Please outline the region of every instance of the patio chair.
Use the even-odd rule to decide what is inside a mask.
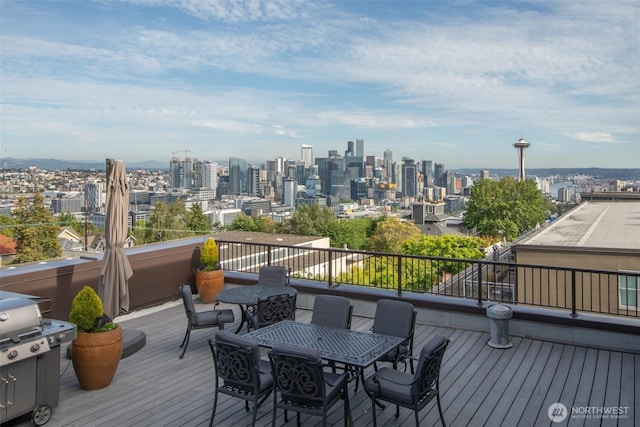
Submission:
[[[296,411],[297,425],[301,424],[301,413],[322,416],[323,420],[322,425],[326,426],[328,410],[340,400],[344,400],[344,415],[345,425],[353,425],[349,405],[349,400],[347,382],[347,374],[343,372],[339,374],[323,370],[323,364],[317,350],[284,345],[276,345],[269,354],[274,381],[273,396],[273,410],[272,425],[276,426],[276,416],[278,408],[286,410],[284,414],[285,423],[288,422],[288,410]]]
[[[382,299],[377,302],[372,332],[387,335],[401,337],[405,339],[397,348],[381,357],[378,361],[392,363],[394,369],[397,369],[398,362],[404,362],[406,372],[406,362],[409,361],[412,375],[414,372],[413,357],[413,344],[415,327],[416,315],[417,314],[413,305],[409,302],[386,299]],[[374,363],[374,369],[377,369],[377,363]]]
[[[215,372],[215,387],[213,408],[209,426],[213,427],[219,393],[245,400],[245,410],[249,412],[249,402],[253,404],[252,426],[255,425],[258,409],[264,402],[270,394],[273,388],[273,378],[271,372],[270,362],[260,358],[260,349],[257,342],[251,338],[238,335],[223,330],[216,332],[213,339],[208,340],[213,356]],[[218,384],[221,377],[223,384]]]
[[[313,324],[346,329],[350,329],[353,307],[349,299],[345,297],[334,295],[319,295],[315,297],[311,322]]]
[[[196,312],[190,285],[184,284],[179,287],[182,297],[188,323],[186,332],[180,348],[184,348],[179,358],[182,359],[187,349],[189,342],[191,330],[217,327],[219,329],[223,329],[225,324],[234,322],[234,312],[230,309],[216,309]]]
[[[246,310],[246,314],[248,331],[252,328],[256,330],[262,327],[284,320],[295,320],[296,300],[296,295],[292,295],[282,294],[260,299],[254,311]]]
[[[260,268],[259,275],[257,283],[259,285],[289,285],[289,271],[283,266],[264,266]]]
[[[345,329],[350,329],[353,309],[353,306],[348,298],[342,296],[332,295],[319,295],[315,297],[311,322],[310,323],[318,325],[327,326]],[[333,372],[337,372],[335,363],[330,363]],[[348,366],[345,366],[346,371],[350,369]]]
[[[415,417],[415,426],[419,427],[419,412],[435,397],[437,401],[438,410],[443,427],[446,427],[443,415],[440,398],[439,377],[443,356],[450,341],[442,336],[436,336],[423,346],[419,356],[415,374],[410,374],[387,367],[381,368],[365,380],[364,387],[372,402],[373,426],[376,427],[376,406],[380,400],[396,405],[395,419],[399,418],[399,410],[400,406],[413,409]]]

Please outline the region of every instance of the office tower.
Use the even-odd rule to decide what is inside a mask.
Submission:
[[[403,158],[402,171],[402,191],[403,197],[416,197],[418,194],[418,169],[416,164],[414,160],[409,158]]]
[[[452,171],[446,171],[443,176],[443,180],[444,186],[446,189],[447,194],[455,194],[455,179],[454,175]]]
[[[314,164],[313,163],[313,147],[310,145],[302,145],[301,148],[301,161],[305,163],[303,164],[307,167],[309,167]]]
[[[295,201],[297,193],[297,185],[295,180],[289,178],[285,178],[283,184],[283,199],[282,204],[285,206],[295,207]]]
[[[345,157],[351,156],[355,155],[355,151],[354,142],[352,141],[348,141],[347,144],[347,149],[345,152]]]
[[[385,179],[390,182],[393,175],[393,157],[392,152],[389,148],[384,151],[383,163],[383,167],[385,171]]]
[[[213,190],[217,189],[217,163],[209,161],[205,161],[202,168],[203,182],[203,187],[206,189],[213,189]]]
[[[277,157],[276,160],[276,172],[279,172],[284,173],[285,171],[285,167],[286,159],[283,157]]]
[[[102,204],[102,191],[98,184],[94,182],[86,182],[84,185],[84,200],[86,209],[86,213],[92,213],[99,212]]]
[[[245,160],[238,158],[229,158],[229,194],[242,194],[247,192],[247,165]]]
[[[354,155],[357,156],[364,158],[365,154],[364,153],[364,140],[362,139],[356,139],[355,144],[355,151]]]
[[[482,170],[480,173],[480,179],[490,179],[490,174],[489,170]]]
[[[444,164],[440,163],[436,163],[434,167],[434,172],[433,181],[436,186],[441,187],[446,187],[445,176],[444,178],[445,169]]]
[[[432,161],[430,160],[423,160],[422,163],[423,183],[424,187],[432,186],[433,184],[433,176]]]
[[[519,180],[524,182],[525,178],[525,150],[531,145],[525,139],[521,138],[517,142],[512,145],[517,149],[518,153],[519,163]]]

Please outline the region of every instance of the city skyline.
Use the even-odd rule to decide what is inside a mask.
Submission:
[[[0,158],[48,157],[90,161],[116,157],[126,162],[164,161],[174,154],[225,163],[232,157],[267,160],[279,156],[299,160],[301,145],[313,145],[313,157],[325,157],[330,149],[343,154],[348,141],[364,140],[366,154],[382,158],[386,149],[393,151],[394,159],[437,160],[452,168],[518,168],[518,156],[512,145],[522,137],[532,145],[527,151],[527,168],[570,167],[637,168],[640,164],[640,129],[638,26],[640,6],[636,1],[586,2],[499,2],[468,1],[440,3],[409,1],[296,1],[248,2],[232,1],[106,0],[98,2],[0,2]]]

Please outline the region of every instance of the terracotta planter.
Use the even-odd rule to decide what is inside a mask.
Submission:
[[[119,326],[115,329],[110,331],[93,333],[78,332],[77,337],[72,343],[72,349],[71,354],[73,366],[77,377],[81,387],[86,390],[97,390],[107,387],[111,383],[116,371],[121,358],[123,345],[122,334],[122,330]]]
[[[218,270],[210,271],[204,271],[196,270],[196,287],[201,300],[205,303],[215,303],[217,300],[217,294],[223,289],[224,281],[224,271],[221,269]]]

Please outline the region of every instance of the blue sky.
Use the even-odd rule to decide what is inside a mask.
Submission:
[[[151,160],[169,161],[173,154],[226,163],[231,156],[258,163],[279,156],[298,160],[302,143],[313,145],[315,157],[324,157],[331,148],[343,153],[349,140],[364,139],[366,154],[380,156],[389,147],[395,159],[433,160],[451,168],[517,168],[517,152],[512,146],[522,136],[532,145],[527,152],[527,167],[640,167],[640,2],[635,0],[433,1],[180,0],[22,1],[0,0],[0,157],[40,157],[100,161],[110,157],[132,162]]]

